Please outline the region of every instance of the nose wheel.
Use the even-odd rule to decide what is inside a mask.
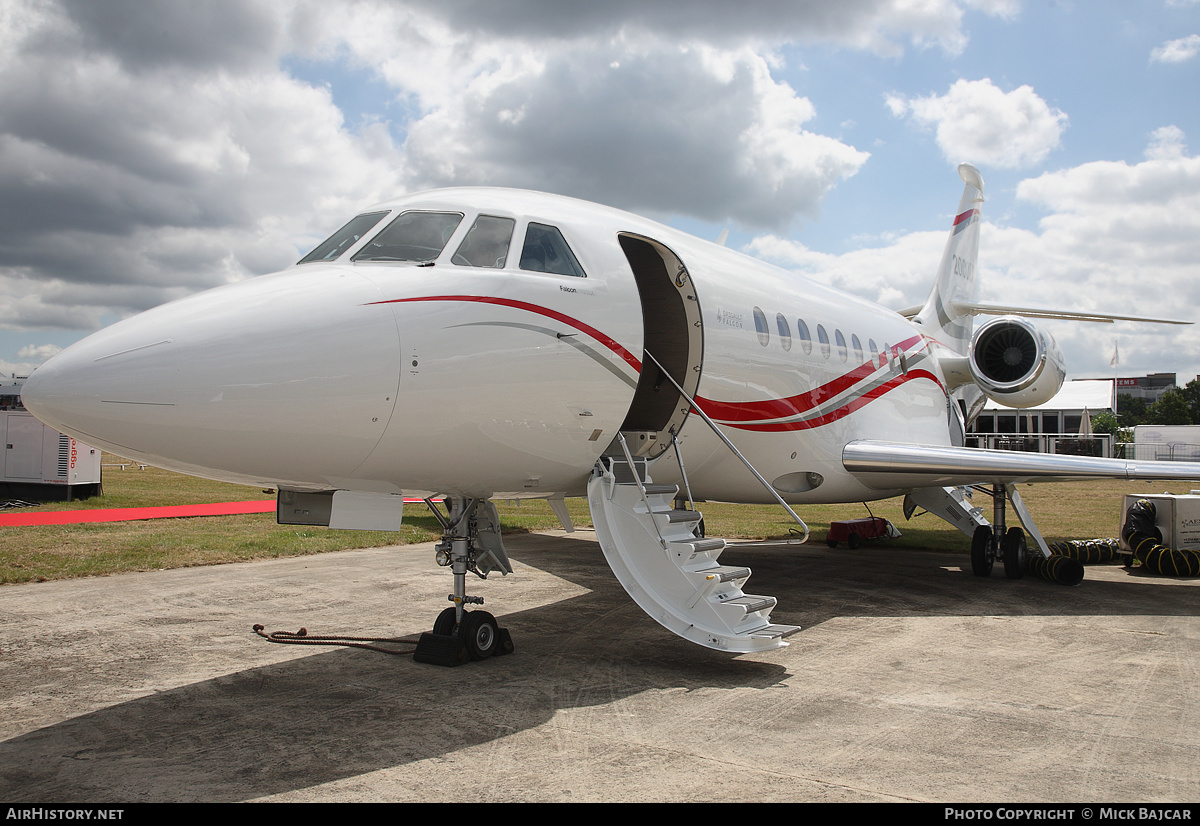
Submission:
[[[513,648],[507,629],[501,629],[493,615],[485,611],[476,611],[463,612],[464,620],[460,623],[456,621],[457,608],[451,606],[440,613],[433,626],[432,636],[452,638],[458,641],[466,652],[467,660],[482,660],[494,655],[500,655],[512,652]],[[445,643],[446,647],[452,647],[449,643]]]
[[[481,660],[491,656],[495,653],[508,653],[499,647],[500,630],[497,626],[495,619],[490,613],[482,611],[473,611],[466,614],[464,621],[461,626],[460,638],[464,641],[469,655],[472,660]]]

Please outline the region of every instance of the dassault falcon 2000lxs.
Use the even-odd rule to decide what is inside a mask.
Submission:
[[[742,592],[751,570],[719,563],[723,540],[704,537],[695,501],[818,503],[866,501],[903,495],[970,535],[973,571],[986,576],[997,559],[1011,578],[1025,570],[1026,533],[1004,522],[1010,504],[1043,556],[1049,554],[1014,486],[1018,482],[1093,478],[1200,479],[1200,464],[1154,463],[965,449],[964,429],[988,397],[1014,407],[1031,407],[1055,396],[1066,373],[1054,339],[1026,317],[1114,319],[982,304],[976,300],[976,262],[984,184],[978,170],[964,163],[959,170],[965,186],[933,288],[923,308],[897,313],[635,215],[569,198],[507,189],[465,188],[415,193],[359,214],[293,267],[172,302],[104,329],[48,360],[24,384],[24,404],[45,423],[106,450],[184,473],[278,489],[278,521],[343,528],[396,529],[405,494],[423,496],[445,529],[437,561],[453,570],[453,604],[438,617],[429,644],[479,659],[512,644],[466,588],[466,575],[511,571],[491,498],[546,497],[569,531],[564,496],[587,496],[602,551],[623,587],[650,616],[675,633],[704,646],[736,653],[777,648],[797,628],[770,622],[775,599]],[[992,522],[966,496],[971,484],[993,494]],[[999,315],[972,329],[977,313]]]

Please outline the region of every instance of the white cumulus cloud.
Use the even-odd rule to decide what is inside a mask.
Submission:
[[[63,348],[57,345],[51,344],[46,344],[42,345],[26,345],[18,350],[18,358],[34,359],[40,362],[46,360],[60,352]]]
[[[1151,135],[1151,141],[1145,151],[1146,158],[1152,160],[1162,160],[1182,158],[1186,155],[1186,143],[1184,131],[1177,126],[1169,125],[1155,130]]]
[[[868,158],[867,153],[802,128],[815,114],[811,102],[771,78],[766,60],[748,50],[718,51],[697,46],[632,50],[621,44],[603,44],[590,49],[573,48],[499,79],[485,76],[469,86],[459,98],[411,125],[406,150],[410,183],[414,188],[460,184],[505,185],[547,190],[632,209],[667,214],[679,211],[713,221],[734,221],[759,227],[787,225],[796,215],[813,215],[822,197],[838,180],[854,174]]]
[[[1168,41],[1152,50],[1150,59],[1155,62],[1166,63],[1177,63],[1189,60],[1200,53],[1200,35],[1194,34]]]
[[[957,80],[946,94],[907,98],[899,95],[888,96],[886,103],[893,115],[900,117],[908,116],[921,127],[935,129],[937,143],[947,160],[956,163],[965,159],[977,164],[1011,168],[1025,168],[1041,162],[1058,145],[1068,120],[1067,115],[1051,107],[1028,86],[1022,86],[1006,93],[987,78],[977,81]]]

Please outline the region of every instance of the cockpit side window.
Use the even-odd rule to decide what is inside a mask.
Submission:
[[[452,258],[452,264],[463,266],[494,268],[503,268],[507,259],[508,251],[515,225],[515,220],[511,218],[481,215],[478,216]]]
[[[383,211],[358,215],[323,242],[297,263],[302,264],[323,261],[332,261],[338,258],[377,224],[389,212]]]
[[[352,261],[397,261],[430,262],[438,257],[463,218],[461,213],[443,212],[409,211],[402,214],[371,240],[353,257]]]
[[[528,226],[520,261],[520,268],[524,270],[570,276],[586,277],[585,273],[567,244],[559,229],[553,226],[531,222]]]

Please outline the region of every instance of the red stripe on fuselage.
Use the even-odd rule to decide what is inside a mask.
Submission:
[[[704,411],[712,417],[727,422],[743,422],[785,418],[801,414],[810,410],[819,404],[844,392],[872,374],[877,368],[876,362],[871,361],[810,391],[787,398],[754,402],[732,403],[700,399],[704,404]],[[921,336],[915,335],[896,345],[894,350],[905,351],[912,345],[921,340]]]
[[[934,374],[924,370],[913,370],[908,373],[894,378],[853,399],[846,404],[829,412],[813,418],[799,421],[741,424],[727,424],[727,426],[749,431],[768,432],[782,432],[811,429],[829,424],[846,416],[905,383],[917,379],[928,379],[940,387],[941,383]]]

